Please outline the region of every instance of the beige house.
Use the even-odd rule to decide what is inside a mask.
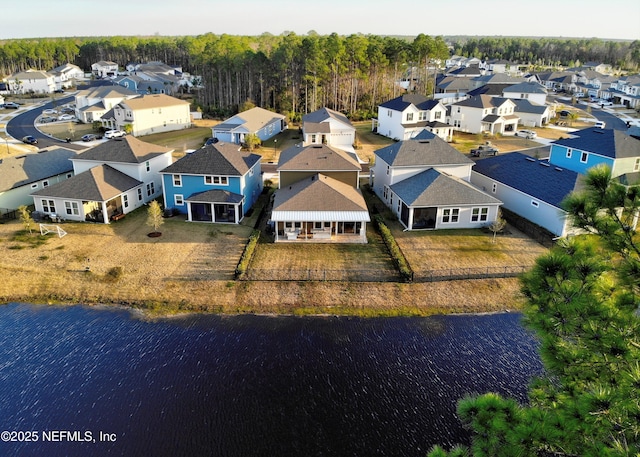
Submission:
[[[138,136],[190,128],[191,123],[190,110],[190,103],[164,94],[154,94],[141,96],[124,100],[118,104],[101,118],[104,128],[125,130],[125,125],[131,125],[131,132],[134,136]]]

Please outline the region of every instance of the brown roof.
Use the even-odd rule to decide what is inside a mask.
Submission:
[[[133,110],[142,109],[162,108],[163,107],[184,105],[188,105],[190,103],[164,94],[155,94],[153,95],[145,95],[125,100],[120,103],[121,105],[125,105]]]
[[[134,137],[128,135],[122,138],[113,139],[92,148],[78,155],[74,160],[88,160],[104,162],[131,163],[137,164],[143,163],[160,155],[173,151],[172,149],[141,141]]]
[[[277,170],[280,171],[317,171],[321,172],[332,171],[360,171],[362,166],[351,156],[347,152],[324,145],[314,145],[316,144],[302,147],[298,146],[291,147],[281,152]]]
[[[349,185],[320,173],[310,176],[287,187],[279,189],[275,194],[273,212],[280,211],[368,211],[364,198],[359,190]]]

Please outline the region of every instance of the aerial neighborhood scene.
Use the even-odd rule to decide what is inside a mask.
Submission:
[[[276,0],[270,9],[249,0],[228,6],[227,21],[214,6],[163,4],[162,11],[133,12],[110,25],[86,24],[80,12],[67,11],[74,30],[67,30],[50,3],[33,0],[35,29],[10,24],[0,34],[0,331],[0,398],[7,407],[1,422],[0,455],[105,455],[352,456],[391,455],[437,457],[508,456],[639,456],[640,445],[640,6],[626,0],[612,0],[611,11],[625,12],[615,21],[596,16],[563,26],[549,19],[552,2],[512,8],[533,21],[517,21],[493,0],[483,8],[466,0],[429,7],[414,1],[395,19],[376,3],[367,11],[331,0],[319,11],[303,5],[294,18],[280,12],[291,6]],[[443,21],[456,8],[467,13],[457,21]],[[242,25],[229,19],[242,7]],[[597,6],[570,0],[564,6]]]

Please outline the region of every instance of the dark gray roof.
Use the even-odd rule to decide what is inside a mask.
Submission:
[[[237,204],[241,203],[244,198],[243,195],[238,194],[223,190],[214,189],[206,191],[193,194],[185,200],[189,202],[222,203]]]
[[[482,86],[467,92],[467,96],[474,97],[480,95],[485,95],[501,97],[503,94],[503,90],[511,86],[511,84],[486,84]]]
[[[261,156],[247,151],[242,151],[239,145],[227,143],[216,143],[216,144],[205,146],[181,158],[161,171],[161,173],[204,175],[243,176],[254,166],[261,160]]]
[[[485,193],[463,180],[442,173],[432,168],[390,186],[393,191],[409,206],[417,206],[421,207],[430,206],[459,205],[489,205],[502,204],[499,200]]]
[[[547,94],[546,88],[542,85],[536,82],[521,82],[521,83],[513,85],[505,89],[505,92],[512,92],[539,94]]]
[[[488,95],[482,94],[477,96],[468,98],[452,104],[452,106],[465,106],[477,108],[490,108],[499,107],[503,105],[507,100],[513,100],[509,99],[500,97],[492,97]]]
[[[640,140],[627,134],[622,131],[592,127],[571,133],[575,138],[560,139],[553,142],[555,144],[571,148],[594,153],[603,156],[615,159],[624,158],[640,157]]]
[[[519,113],[526,113],[543,114],[549,108],[545,105],[541,105],[533,103],[528,100],[524,99],[510,99],[515,103],[516,107],[515,106],[514,112]]]
[[[317,173],[312,176],[303,179],[291,185],[277,190],[274,198],[273,211],[325,211],[342,212],[353,211],[358,212],[367,211],[366,203],[360,190],[321,173]]]
[[[430,139],[415,139],[400,141],[384,148],[375,151],[375,155],[381,159],[386,163],[393,166],[430,166],[470,164],[474,162],[447,143],[447,142],[435,135]]]
[[[172,151],[172,149],[141,141],[132,136],[128,135],[122,138],[113,139],[102,143],[78,155],[74,160],[86,160],[116,163],[127,163],[140,164],[166,153]]]
[[[424,95],[412,93],[409,93],[388,101],[380,105],[381,107],[391,109],[397,111],[403,111],[412,104],[421,110],[429,110],[438,105],[439,101],[428,99]]]
[[[347,125],[351,125],[351,123],[347,117],[343,114],[325,107],[308,114],[304,115],[302,119],[304,123],[322,123],[332,118],[337,120]]]
[[[359,171],[363,168],[354,157],[345,151],[325,145],[312,144],[304,147],[293,146],[282,151],[280,155],[277,170],[280,171],[317,171],[321,172],[336,171]]]
[[[45,152],[15,156],[11,156],[0,159],[0,191],[5,191],[40,181],[55,176],[73,171],[73,165],[70,159],[76,156],[76,151],[69,150],[64,148],[56,148]]]
[[[108,165],[99,165],[66,180],[37,191],[30,195],[58,198],[65,198],[77,200],[83,200],[103,202],[111,199],[127,191],[143,184],[143,183],[115,169]]]
[[[305,121],[303,126],[305,133],[331,133],[330,122],[318,122],[320,123]]]
[[[580,174],[573,171],[553,166],[546,161],[541,161],[517,152],[513,152],[484,159],[477,161],[472,171],[488,177],[495,181],[516,189],[534,198],[560,208],[560,204],[567,195],[578,188]]]

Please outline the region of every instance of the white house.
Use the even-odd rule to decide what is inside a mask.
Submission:
[[[154,94],[125,99],[113,107],[111,111],[103,115],[101,119],[104,127],[124,130],[124,125],[131,125],[132,129],[131,133],[135,136],[139,136],[189,128],[191,124],[190,103],[164,94]]]
[[[56,89],[62,89],[71,87],[76,85],[76,81],[84,79],[84,73],[82,69],[76,65],[67,63],[51,70],[50,72],[54,77],[55,81]]]
[[[100,120],[102,116],[123,100],[139,96],[136,92],[117,85],[112,86],[101,86],[79,91],[75,96],[75,113],[77,118],[84,123],[89,123]]]
[[[303,116],[302,121],[303,142],[305,145],[312,144],[323,144],[349,151],[353,151],[353,146],[355,142],[356,130],[346,116],[338,112],[325,107]]]
[[[522,82],[503,89],[503,97],[513,99],[522,99],[527,100],[538,105],[545,105],[548,91],[543,85],[537,82]]]
[[[450,105],[449,122],[456,129],[464,132],[475,133],[480,133],[487,132],[493,134],[514,135],[520,118],[515,113],[515,104],[512,100],[504,98],[494,97],[487,95],[480,95]]]
[[[630,108],[635,108],[640,107],[640,75],[632,75],[619,79],[610,85],[609,91],[610,91],[612,100],[616,103],[622,104]]]
[[[398,140],[410,139],[423,130],[427,130],[437,134],[441,138],[446,141],[451,141],[453,132],[452,126],[445,124],[447,108],[438,100],[431,100],[422,95],[409,93],[388,101],[378,106],[378,117],[373,122],[373,127],[381,135]]]
[[[35,93],[36,94],[48,94],[53,93],[56,88],[54,76],[44,71],[36,70],[26,70],[28,71],[17,72],[6,78],[12,92],[19,94]]]
[[[114,62],[110,61],[99,61],[91,65],[92,74],[99,78],[106,78],[118,75],[118,64]]]

